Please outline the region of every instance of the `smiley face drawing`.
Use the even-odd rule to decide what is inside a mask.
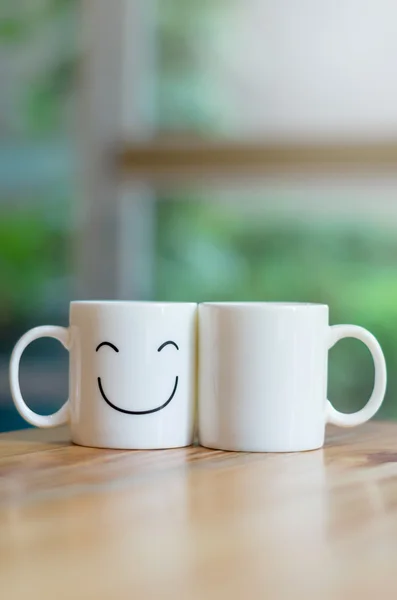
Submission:
[[[112,408],[117,411],[125,414],[134,415],[146,415],[160,411],[169,405],[177,391],[179,379],[178,374],[174,380],[172,389],[164,403],[154,408],[146,410],[128,410],[120,407],[113,403],[107,396],[105,392],[101,377],[97,377],[97,382],[100,393],[105,402]],[[167,340],[157,348],[157,352],[161,352],[167,347],[173,350],[179,351],[179,346],[173,340]],[[96,352],[99,352],[102,348],[109,347],[113,352],[119,353],[120,351],[114,344],[108,341],[102,341],[96,348]]]

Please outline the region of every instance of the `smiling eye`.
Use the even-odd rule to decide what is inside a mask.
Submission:
[[[165,347],[169,345],[174,346],[178,351],[179,349],[179,348],[177,344],[173,341],[166,341],[158,348],[158,352],[159,352],[165,348]]]
[[[114,351],[118,353],[119,351],[119,350],[116,346],[109,342],[106,342],[106,341],[99,344],[96,349],[96,351],[97,353],[99,349],[104,346],[108,346],[114,350]]]

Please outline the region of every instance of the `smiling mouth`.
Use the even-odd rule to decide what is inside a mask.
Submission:
[[[98,378],[98,386],[101,394],[106,403],[113,409],[125,414],[136,415],[142,415],[154,413],[163,409],[170,403],[174,396],[176,392],[178,384],[178,376],[176,376],[175,381],[174,387],[170,396],[167,401],[163,404],[153,409],[146,410],[142,411],[137,411],[127,410],[119,407],[112,403],[106,396],[103,389],[100,376]]]

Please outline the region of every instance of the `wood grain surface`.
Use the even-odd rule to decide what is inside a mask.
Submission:
[[[177,450],[136,452],[89,449],[71,445],[67,429],[18,432],[0,435],[0,598],[6,600],[85,599],[220,599],[283,598],[356,599],[397,599],[397,424],[376,422],[351,430],[329,429],[325,450],[292,454],[259,454],[225,453],[197,447]]]

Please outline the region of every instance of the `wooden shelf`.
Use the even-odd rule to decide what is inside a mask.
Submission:
[[[142,176],[146,178],[169,176],[180,178],[189,175],[217,174],[238,175],[253,173],[272,173],[300,171],[316,172],[384,170],[395,172],[397,168],[397,142],[385,142],[361,144],[311,144],[305,145],[289,144],[269,145],[250,143],[226,143],[154,140],[147,143],[126,146],[117,153],[117,165],[124,176]]]

